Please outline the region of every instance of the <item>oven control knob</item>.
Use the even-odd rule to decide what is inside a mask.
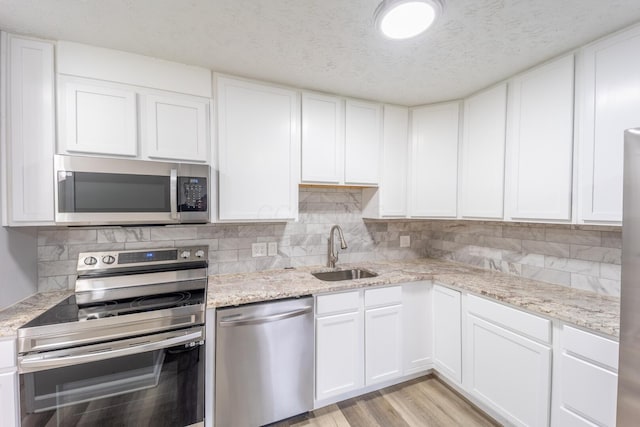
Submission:
[[[183,259],[187,259],[189,258],[191,254],[190,251],[189,251],[186,250],[181,252],[180,257]]]
[[[87,265],[94,265],[97,263],[97,259],[95,257],[89,256],[91,257],[86,257],[84,260],[84,264]]]
[[[204,251],[201,249],[200,249],[195,252],[195,256],[198,258],[202,258],[204,255]]]
[[[115,262],[115,258],[113,256],[109,255],[102,257],[102,261],[106,264],[112,264]]]

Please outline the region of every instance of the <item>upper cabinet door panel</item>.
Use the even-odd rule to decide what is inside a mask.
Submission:
[[[461,158],[461,216],[467,218],[480,218],[503,219],[504,184],[504,163],[506,120],[506,102],[507,84],[503,84],[465,100],[463,137]]]
[[[623,131],[629,128],[640,127],[640,36],[640,27],[632,29],[589,46],[582,52],[582,74],[581,97],[579,178],[580,188],[580,222],[599,221],[614,221],[618,222],[622,220],[623,164]]]
[[[208,101],[199,101],[174,97],[149,95],[145,97],[146,103],[146,128],[147,136],[143,138],[148,157],[153,158],[176,159],[207,162],[209,140],[208,135]]]
[[[218,78],[218,143],[219,165],[219,215],[221,220],[279,220],[296,218],[299,175],[300,134],[299,129],[299,99],[295,91],[226,78]]]
[[[410,215],[416,217],[455,217],[457,208],[458,141],[459,131],[459,103],[455,102],[412,109],[412,134],[411,163],[412,177],[411,184]]]
[[[518,77],[511,82],[509,90],[508,122],[507,129],[508,206],[507,219],[528,220],[550,220],[571,221],[572,185],[574,78],[574,55],[569,55]]]
[[[302,182],[339,183],[344,182],[344,101],[339,98],[310,93],[304,93],[302,97]]]
[[[358,101],[346,100],[345,131],[345,184],[363,184],[376,185],[379,180],[379,170],[381,143],[382,108],[380,104]]]
[[[380,215],[385,216],[406,216],[407,212],[408,144],[408,131],[409,115],[408,108],[386,105],[384,106],[383,137],[382,178],[379,189],[380,195]]]
[[[60,107],[65,116],[61,122],[60,147],[62,152],[74,152],[131,156],[137,156],[137,119],[136,92],[112,85],[97,85],[66,79],[61,79],[61,90],[64,91],[63,103]]]
[[[6,113],[6,129],[0,130],[7,133],[7,159],[3,159],[5,171],[8,175],[6,183],[8,196],[5,216],[3,222],[7,225],[33,225],[53,222],[54,217],[53,174],[53,155],[55,143],[54,108],[54,46],[50,43],[16,37],[3,32],[2,36],[3,48],[7,47],[6,63],[3,67],[2,73],[6,72]]]

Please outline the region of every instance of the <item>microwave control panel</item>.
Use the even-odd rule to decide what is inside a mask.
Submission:
[[[183,212],[203,212],[207,211],[207,178],[203,177],[178,177],[178,211]]]

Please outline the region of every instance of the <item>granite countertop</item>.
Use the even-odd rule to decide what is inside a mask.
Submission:
[[[323,267],[305,267],[292,270],[277,270],[243,274],[213,275],[209,279],[207,308],[230,306],[262,301],[359,288],[426,280],[432,280],[453,288],[499,301],[547,318],[555,319],[614,337],[619,337],[619,298],[607,296],[487,270],[447,261],[431,259],[422,259],[411,261],[395,261],[361,262],[357,266],[378,273],[377,277],[353,280],[332,282],[321,281],[312,276],[311,272],[331,270]],[[343,264],[338,269],[353,268],[357,265]]]
[[[555,319],[591,330],[595,332],[615,337],[619,337],[619,298],[599,295],[592,292],[583,291],[486,270],[448,261],[431,259],[422,259],[410,261],[383,261],[358,263],[357,267],[378,273],[377,277],[353,280],[332,282],[322,281],[312,276],[311,272],[331,270],[317,266],[239,274],[215,275],[209,277],[207,308],[230,306],[307,295],[425,280],[432,280],[453,288],[490,298],[548,318]],[[69,290],[36,294],[0,311],[0,337],[16,337],[17,329],[73,293]],[[357,265],[343,264],[337,269],[350,269]]]

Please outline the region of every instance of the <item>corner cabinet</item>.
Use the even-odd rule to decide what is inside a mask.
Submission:
[[[43,225],[52,224],[54,220],[53,156],[55,144],[54,75],[54,45],[48,42],[18,37],[7,33],[2,33],[0,51],[2,55],[2,86],[0,90],[2,120],[0,124],[2,156],[3,189],[2,187],[3,225],[17,226],[22,225]]]
[[[509,94],[507,118],[507,137],[505,219],[518,221],[529,220],[568,222],[572,220],[573,151],[574,61],[573,54],[549,63],[517,77],[509,83]]]
[[[345,109],[345,184],[377,185],[379,178],[379,170],[381,143],[382,115],[382,108],[380,104],[362,101],[346,100]]]
[[[363,217],[368,218],[382,218],[407,217],[407,200],[409,149],[408,133],[409,129],[409,109],[406,107],[383,105],[383,130],[381,168],[381,175],[379,188],[363,188]]]
[[[463,138],[461,152],[460,214],[462,218],[503,219],[505,151],[506,114],[507,88],[506,84],[502,84],[464,100]]]
[[[411,170],[409,209],[410,216],[419,217],[454,218],[457,214],[458,157],[459,127],[459,114],[460,106],[457,102],[415,108],[411,110],[412,125],[412,136],[410,152]]]
[[[217,143],[219,178],[219,221],[281,221],[298,218],[298,187],[300,172],[300,107],[298,94],[292,90],[224,77],[217,77],[216,88],[218,136]]]
[[[434,284],[433,291],[433,355],[435,369],[458,385],[462,382],[462,344],[461,303],[461,292],[440,286]]]
[[[640,26],[630,29],[587,46],[581,52],[578,70],[581,84],[578,88],[577,96],[579,112],[578,143],[579,147],[578,170],[578,222],[620,223],[622,219],[623,179],[623,155],[624,129],[640,127],[640,60],[638,54],[640,50]]]
[[[550,416],[551,374],[551,326],[548,320],[481,298],[469,295],[466,300],[466,306],[465,387],[472,396],[504,417],[514,426],[548,427]]]

